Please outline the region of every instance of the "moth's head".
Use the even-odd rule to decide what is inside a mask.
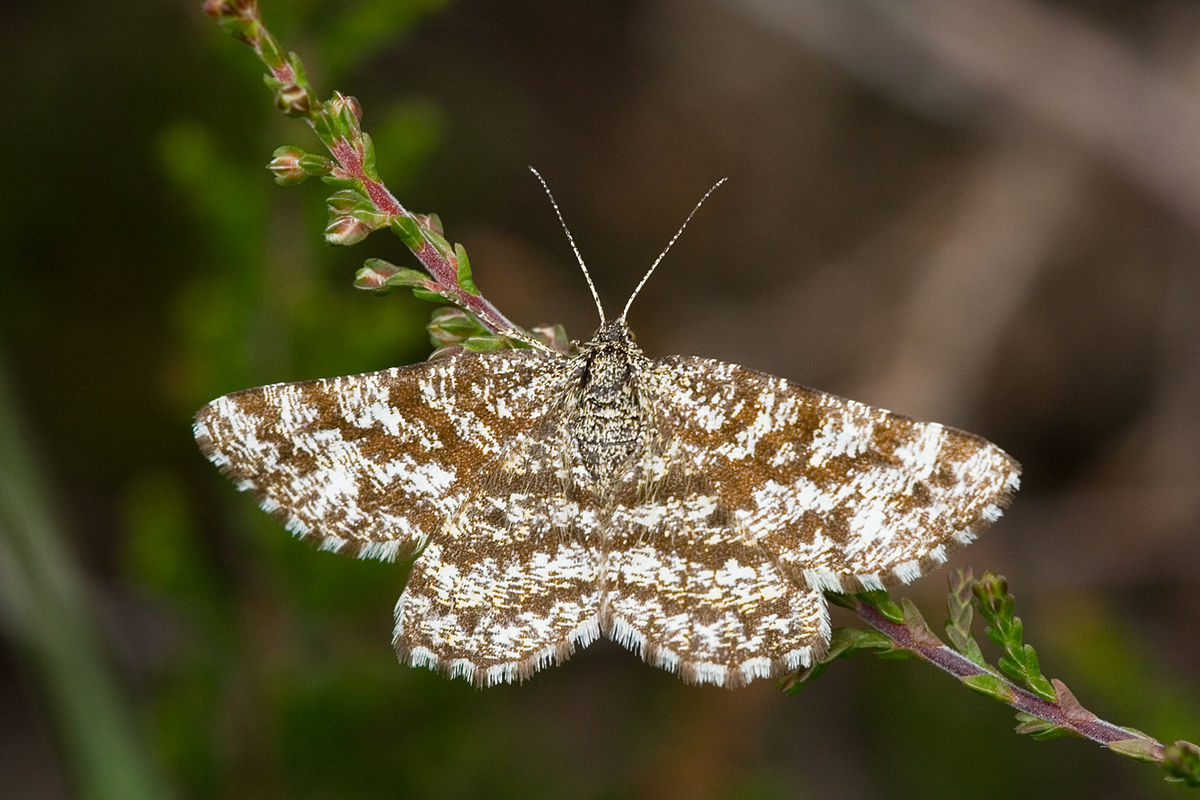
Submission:
[[[626,363],[645,358],[636,343],[632,333],[624,321],[620,319],[604,323],[596,332],[591,339],[579,346],[577,358],[587,364],[594,364],[598,361],[608,361]]]
[[[605,404],[614,402],[614,398],[627,396],[631,386],[637,382],[639,371],[646,359],[633,340],[631,332],[621,319],[602,325],[590,341],[581,347],[576,362],[580,384],[585,393],[594,400]]]
[[[623,318],[607,322],[597,330],[590,343],[594,347],[614,346],[620,348],[627,348],[635,345],[635,337]]]

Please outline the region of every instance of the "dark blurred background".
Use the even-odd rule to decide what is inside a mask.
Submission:
[[[1007,518],[952,562],[1007,574],[1046,674],[1064,679],[1091,710],[1167,741],[1200,735],[1200,5],[1187,1],[673,0],[607,3],[263,0],[265,18],[286,47],[299,51],[321,96],[337,88],[360,97],[386,182],[410,209],[439,212],[450,238],[467,246],[480,288],[515,321],[560,322],[582,339],[597,325],[585,285],[529,163],[549,179],[610,311],[616,310],[704,189],[728,175],[641,296],[630,319],[647,353],[714,356],[990,437],[1025,463],[1024,486]],[[388,640],[403,569],[326,554],[294,541],[203,461],[190,438],[190,415],[213,396],[259,384],[379,369],[425,357],[428,305],[400,295],[379,299],[351,288],[352,271],[369,255],[409,264],[396,238],[381,234],[350,250],[322,244],[324,187],[276,188],[263,168],[276,145],[318,146],[303,124],[275,113],[252,52],[219,32],[194,0],[10,2],[0,27],[5,177],[0,205],[0,797],[1013,797],[1176,797],[1152,769],[1075,740],[1041,743],[1012,735],[1012,713],[917,662],[842,661],[796,698],[762,680],[741,691],[691,687],[603,641],[523,685],[483,690],[396,664]],[[943,572],[906,588],[936,625],[942,618]]]

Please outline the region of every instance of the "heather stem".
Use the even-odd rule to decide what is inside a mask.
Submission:
[[[482,295],[468,293],[459,286],[458,279],[459,264],[445,256],[428,238],[423,238],[418,246],[409,245],[411,251],[434,279],[439,289],[453,293],[456,304],[472,313],[493,333],[519,338],[528,343],[533,342],[520,329]],[[328,141],[322,137],[329,151],[340,165],[332,173],[338,177],[347,177],[359,181],[375,208],[391,217],[402,216],[414,221],[424,234],[429,228],[422,218],[407,211],[382,183],[366,174],[362,151],[343,137]],[[321,136],[318,127],[310,121],[315,131]]]
[[[468,282],[463,280],[464,260],[461,248],[450,248],[426,216],[410,212],[399,203],[376,174],[369,138],[362,132],[359,122],[361,112],[355,99],[338,93],[327,103],[316,101],[299,59],[294,53],[285,53],[263,23],[256,0],[207,0],[203,9],[229,33],[253,48],[269,72],[265,82],[275,93],[276,106],[286,114],[304,117],[336,162],[325,176],[328,181],[357,187],[373,209],[349,214],[332,222],[326,237],[335,243],[352,244],[373,230],[389,226],[396,230],[401,219],[408,223],[399,227],[416,234],[400,236],[434,281],[426,288],[473,314],[491,333],[517,340],[542,350],[548,347],[514,324]]]
[[[852,608],[867,624],[887,637],[898,647],[909,652],[971,685],[971,678],[986,678],[991,689],[985,693],[1004,701],[1017,710],[1122,753],[1160,764],[1164,758],[1164,745],[1145,734],[1109,723],[1080,707],[1062,682],[1052,681],[1059,696],[1058,702],[1050,702],[1009,681],[998,673],[985,668],[940,641],[925,629],[918,629],[925,635],[915,634],[910,625],[893,622],[868,603],[858,598]]]

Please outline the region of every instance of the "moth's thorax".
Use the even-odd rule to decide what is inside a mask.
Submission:
[[[645,396],[641,386],[649,363],[622,321],[616,321],[601,328],[572,361],[572,402],[566,421],[568,432],[585,466],[596,481],[603,482],[614,477],[638,450],[644,438]]]

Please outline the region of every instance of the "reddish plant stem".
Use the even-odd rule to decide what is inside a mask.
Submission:
[[[512,322],[484,297],[467,293],[458,284],[458,265],[450,262],[428,240],[412,252],[442,290],[448,290],[454,294],[457,304],[469,311],[492,332],[529,341]],[[359,146],[341,137],[325,145],[340,167],[334,173],[359,181],[374,206],[380,211],[390,216],[405,216],[420,222],[413,214],[403,207],[385,185],[367,176],[363,164],[363,156]]]
[[[1010,707],[1076,733],[1080,736],[1105,746],[1136,739],[1146,742],[1149,746],[1148,757],[1159,763],[1163,762],[1164,748],[1162,744],[1143,734],[1109,723],[1082,709],[1069,713],[1060,704],[1048,701],[986,669],[952,648],[941,643],[931,634],[927,634],[929,641],[923,641],[924,637],[916,637],[908,626],[891,621],[875,608],[859,599],[854,609],[858,616],[873,628],[886,636],[898,646],[961,680],[973,676],[985,675],[1004,680],[1011,693]]]
[[[472,314],[491,332],[519,340],[536,347],[545,346],[526,334],[484,297],[464,291],[458,282],[458,264],[445,257],[430,241],[426,240],[413,253],[442,291],[453,295],[455,303]],[[389,216],[403,216],[414,220],[423,231],[425,226],[420,219],[404,208],[382,183],[368,176],[364,168],[363,143],[339,137],[331,141],[317,134],[339,165],[333,172],[339,177],[354,179],[361,184],[365,193],[377,210]],[[295,84],[298,76],[292,66],[286,61],[273,65],[264,55],[264,44],[269,43],[271,51],[279,51],[278,45],[262,23],[256,2],[246,2],[241,9],[242,18],[257,23],[257,36],[249,41],[274,78],[284,84]],[[308,123],[316,130],[311,115]]]

